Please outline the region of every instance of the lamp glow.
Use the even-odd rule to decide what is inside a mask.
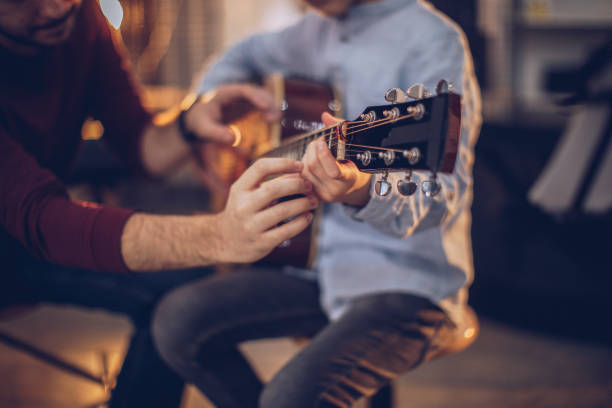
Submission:
[[[109,22],[115,29],[119,29],[122,22],[123,16],[123,9],[121,5],[118,0],[99,0],[100,6],[103,13]]]

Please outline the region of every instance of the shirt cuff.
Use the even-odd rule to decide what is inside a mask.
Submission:
[[[130,216],[134,214],[133,210],[111,207],[103,207],[97,216],[92,231],[92,245],[93,257],[99,270],[106,271],[124,273],[130,272],[123,258],[121,247],[121,239],[125,225]]]
[[[120,208],[101,206],[95,203],[73,202],[65,198],[53,198],[45,207],[41,215],[38,230],[41,237],[42,255],[50,262],[66,266],[107,272],[124,273],[130,272],[123,259],[121,248],[121,238],[125,224],[134,211]]]
[[[359,207],[343,204],[345,214],[355,220],[360,221],[366,221],[371,215],[379,213],[381,211],[381,207],[386,200],[386,197],[381,197],[376,194],[374,188],[376,180],[376,176],[372,176],[370,183],[369,199],[365,206]]]

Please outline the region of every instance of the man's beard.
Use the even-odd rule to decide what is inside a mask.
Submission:
[[[0,25],[0,35],[17,44],[23,46],[42,49],[56,46],[58,44],[46,44],[34,39],[36,32],[40,30],[58,25],[64,22],[77,12],[77,6],[73,5],[69,11],[59,18],[40,26],[31,27],[26,34],[16,34],[8,32]]]

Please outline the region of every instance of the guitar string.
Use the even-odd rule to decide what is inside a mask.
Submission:
[[[402,153],[407,149],[389,148],[391,147],[380,148],[371,146],[353,145],[359,147],[363,147],[364,149],[368,149],[380,151],[392,151],[398,153]],[[344,150],[345,155],[346,154],[357,154],[362,153],[365,151],[362,149],[348,149]],[[293,153],[286,153],[287,156],[291,156],[295,154]],[[298,156],[303,157],[303,153]]]
[[[345,149],[344,152],[347,153],[362,153],[365,149],[385,151],[392,151],[402,153],[407,149],[394,148],[390,147],[380,147],[368,145],[353,144],[349,143],[344,143],[344,147],[358,147],[363,149]],[[337,147],[341,143],[334,142],[328,147],[333,148]],[[294,148],[293,151],[288,152],[284,152],[285,155],[295,155],[296,151]],[[302,157],[305,153],[300,153],[299,156]]]
[[[314,139],[318,137],[324,137],[337,138],[337,129],[340,124],[336,124],[311,134],[304,135],[295,140],[294,140],[266,153],[267,155],[280,150],[286,150],[296,145],[303,144],[310,139]],[[365,124],[357,125],[353,126],[347,125],[347,129],[353,129],[361,126],[363,129],[351,132],[346,132],[344,136],[354,135],[376,127],[382,126],[388,123],[397,122],[397,121],[415,116],[416,113],[406,115],[393,119],[387,119],[387,118],[372,122],[368,122]],[[384,123],[373,124],[378,122],[382,122]],[[329,131],[329,134],[325,134]]]
[[[392,151],[401,152],[405,151],[406,149],[393,148],[389,147],[380,147],[368,145],[364,145],[344,142],[343,145],[350,147],[358,147],[376,150]],[[338,137],[335,135],[328,135],[334,140],[330,143],[326,143],[328,147],[332,148],[336,147],[342,143],[338,141]],[[363,150],[353,149],[348,149],[344,151],[355,152],[360,152]],[[287,150],[285,149],[278,149],[281,150]],[[303,144],[302,147],[306,147]]]
[[[303,141],[304,139],[316,137],[328,131],[332,133],[337,130],[340,125],[345,124],[347,129],[352,130],[359,128],[368,128],[377,127],[380,122],[389,123],[416,116],[418,112],[414,111],[396,118],[382,118],[371,122],[363,120],[355,121],[344,121],[343,123],[332,125],[328,127],[314,131],[304,135],[298,136],[294,136],[295,140],[289,140],[283,146],[289,145]],[[348,134],[355,134],[356,132],[345,133]]]
[[[373,124],[386,121],[390,122],[393,120],[397,120],[412,116],[414,115],[405,115],[400,118],[392,119],[386,118],[382,118],[378,120],[372,122],[368,122],[363,120],[359,121],[345,121],[341,123],[332,125],[321,129],[315,130],[306,134],[302,135],[297,135],[292,137],[282,145],[286,146],[303,141],[305,139],[317,137],[327,132],[333,133],[337,131],[338,127],[344,124],[346,128],[352,130],[361,127],[367,127]]]
[[[366,128],[371,126],[380,122],[390,123],[404,119],[416,116],[416,112],[411,113],[395,118],[389,118],[387,117],[372,121],[364,121],[366,120],[345,122],[347,125],[347,129],[354,129],[359,127]]]
[[[396,118],[385,118],[381,119],[371,122],[365,122],[359,121],[357,124],[353,125],[352,124],[357,122],[344,122],[347,123],[346,129],[354,131],[347,131],[344,135],[346,136],[355,134],[360,133],[366,130],[393,123],[398,121],[416,116],[416,112]],[[335,125],[333,126],[337,127],[340,125]]]
[[[360,127],[364,130],[358,130],[354,132],[347,132],[346,135],[355,134],[366,130],[372,128],[378,127],[383,125],[393,123],[405,119],[411,118],[417,115],[419,112],[411,112],[411,113],[395,118],[385,118],[375,121],[362,124],[352,127],[347,126],[347,129],[353,129],[356,127]],[[381,121],[383,123],[377,123]]]
[[[353,129],[359,127],[368,127],[374,124],[381,122],[385,122],[390,123],[404,119],[416,116],[419,112],[415,110],[405,115],[399,116],[396,118],[383,117],[383,118],[372,121],[368,121],[364,119],[356,121],[345,121],[347,129]],[[336,127],[340,125],[332,125]]]
[[[345,158],[350,158],[348,159],[357,158],[358,153],[363,153],[364,150],[349,149],[345,151]],[[388,151],[392,151],[398,153],[403,153],[406,149],[386,148],[378,148],[370,146],[364,146],[365,148],[373,150]],[[280,156],[285,157],[291,157],[295,159],[301,159],[303,156],[303,154],[297,154],[293,153],[290,153]],[[373,157],[373,159],[379,159],[379,157]],[[360,146],[359,144],[355,146]]]
[[[323,137],[331,149],[339,144],[337,135],[339,126],[345,125],[346,129],[354,130],[353,132],[345,132],[343,136],[348,136],[363,132],[368,130],[404,119],[416,116],[417,112],[415,111],[397,118],[384,118],[371,122],[359,121],[345,122],[327,127],[327,128],[312,132],[303,136],[299,136],[294,140],[268,152],[260,157],[265,157],[273,155],[278,156],[288,155],[292,157],[301,158],[305,154],[306,148],[306,143],[318,137]],[[349,146],[362,147],[377,150],[403,152],[403,149],[381,148],[373,146],[368,146],[346,143],[345,146]],[[349,149],[347,153],[362,152],[359,150]],[[358,131],[353,129],[360,128]]]

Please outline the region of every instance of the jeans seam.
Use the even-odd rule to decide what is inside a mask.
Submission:
[[[208,340],[216,336],[225,331],[229,328],[239,327],[252,322],[259,322],[267,320],[272,320],[285,318],[293,316],[301,316],[321,312],[321,310],[317,308],[313,308],[306,310],[301,310],[294,312],[289,312],[278,314],[272,317],[269,316],[269,312],[266,312],[265,315],[259,315],[255,317],[247,319],[241,319],[237,321],[234,321],[234,324],[228,324],[216,327],[216,330],[209,332],[207,336],[203,337],[197,337],[195,342],[199,345],[204,344]]]
[[[444,322],[443,318],[441,321],[437,323],[432,337],[426,341],[424,346],[421,352],[416,364],[412,367],[416,367],[423,363],[428,350],[430,349],[432,344],[432,340],[438,335],[440,328]],[[325,387],[321,392],[315,401],[316,406],[318,406],[326,392],[334,386],[339,382],[337,381]],[[357,365],[357,362],[354,362],[341,374],[340,378],[344,378],[346,374],[354,370]],[[363,358],[373,351],[373,347],[358,354],[357,355],[355,360]]]
[[[315,401],[316,406],[318,406],[326,392],[338,383],[337,381],[327,386],[322,390],[318,396]],[[340,377],[341,378],[345,377],[347,373],[352,372],[357,364],[358,363],[354,362],[345,369],[342,373]],[[370,353],[372,349],[368,349],[361,352],[356,355],[357,358],[353,360],[361,359]]]
[[[417,362],[414,366],[415,367],[419,366],[420,365],[425,362],[426,354],[427,356],[428,351],[432,349],[432,345],[437,337],[443,324],[445,319],[441,319],[436,325],[433,335],[429,338],[425,346],[421,352],[421,354]]]

